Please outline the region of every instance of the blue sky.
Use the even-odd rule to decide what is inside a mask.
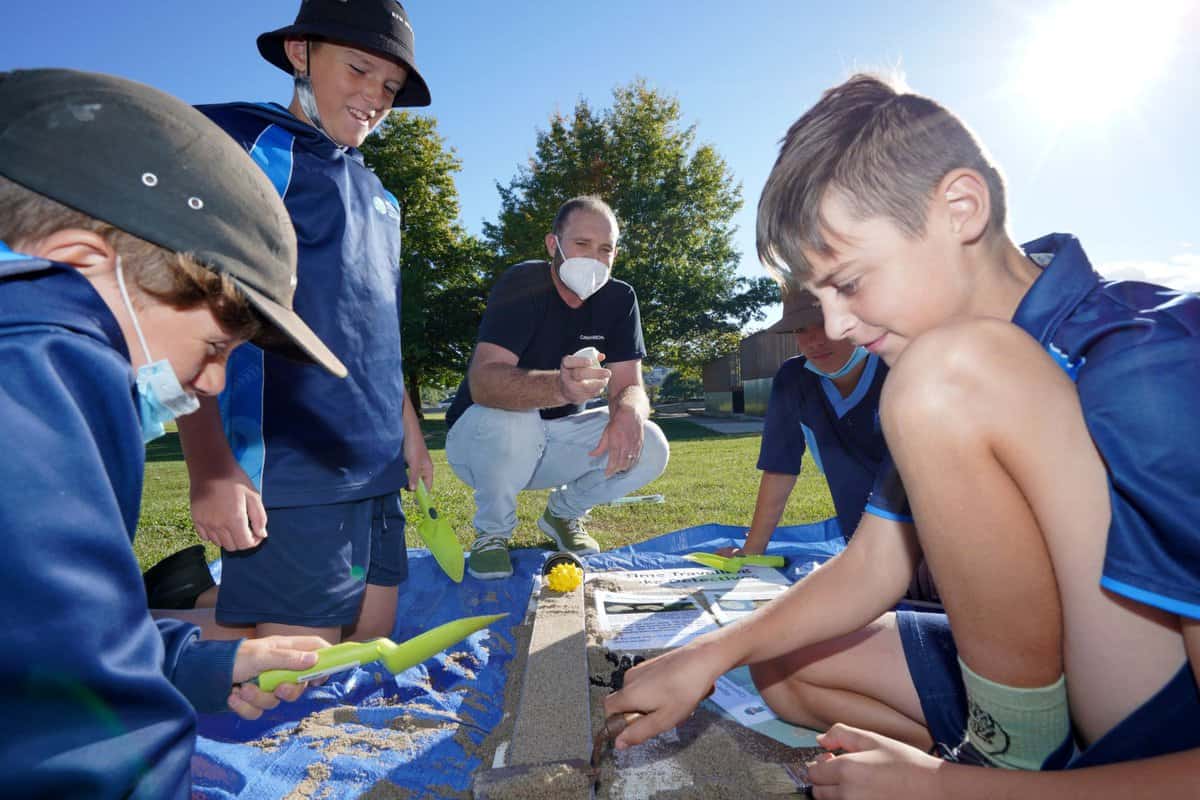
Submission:
[[[556,110],[569,111],[580,98],[607,107],[613,88],[640,77],[680,100],[686,124],[695,124],[698,140],[714,145],[742,185],[746,208],[736,217],[742,274],[763,275],[754,254],[754,212],[758,195],[787,127],[829,87],[857,69],[900,68],[914,90],[932,96],[956,111],[980,134],[1009,179],[1010,230],[1020,242],[1053,230],[1077,233],[1100,271],[1120,277],[1146,276],[1175,287],[1200,291],[1200,48],[1200,3],[1190,0],[1140,0],[1136,3],[1060,0],[955,3],[925,1],[822,3],[793,0],[611,0],[605,3],[474,0],[408,0],[419,66],[431,88],[439,130],[464,162],[458,180],[464,224],[475,233],[500,210],[495,182],[506,184],[532,152],[536,133]],[[53,3],[4,3],[0,24],[5,33],[0,68],[59,66],[109,72],[144,81],[193,102],[290,99],[290,79],[257,56],[255,36],[293,21],[299,0],[120,0],[59,0]]]

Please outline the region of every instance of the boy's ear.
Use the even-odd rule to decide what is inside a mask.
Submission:
[[[552,263],[557,253],[557,244],[555,236],[553,233],[547,233],[544,240],[547,251]]]
[[[951,171],[942,179],[940,195],[944,200],[952,230],[962,242],[971,243],[981,238],[987,229],[990,216],[990,195],[986,183],[977,171],[963,168]]]
[[[99,234],[83,229],[69,228],[56,231],[40,240],[31,250],[30,255],[74,266],[86,277],[93,277],[113,271],[116,265],[117,253],[108,240]]]
[[[287,57],[293,68],[294,73],[306,74],[309,49],[305,40],[293,38],[286,38],[284,42],[284,50]]]

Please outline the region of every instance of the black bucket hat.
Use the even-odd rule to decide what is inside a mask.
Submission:
[[[268,178],[230,136],[195,109],[175,97],[139,83],[107,75],[59,69],[0,72],[0,176],[165,249],[187,254],[211,271],[228,276],[266,323],[264,333],[254,341],[265,349],[314,362],[340,378],[347,369],[292,309],[297,277],[297,245],[295,232],[284,204]]]
[[[403,87],[394,100],[393,107],[418,107],[430,105],[431,99],[427,84],[416,68],[414,49],[414,34],[406,12],[399,0],[304,0],[293,25],[261,34],[257,40],[258,49],[266,60],[291,75],[295,71],[285,53],[284,42],[286,38],[329,40],[365,50],[399,63],[407,69],[408,76]]]

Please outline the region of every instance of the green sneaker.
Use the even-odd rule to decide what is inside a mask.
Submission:
[[[478,533],[472,546],[467,563],[467,571],[473,577],[484,580],[501,579],[511,577],[514,573],[507,546],[508,538],[502,535],[487,535]]]
[[[587,555],[599,553],[600,549],[597,541],[587,533],[583,526],[583,518],[561,519],[553,516],[548,508],[537,522],[540,529],[552,539],[560,550],[569,552],[579,555]]]

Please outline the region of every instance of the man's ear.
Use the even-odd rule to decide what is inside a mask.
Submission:
[[[293,38],[286,38],[284,42],[284,48],[285,54],[291,64],[294,72],[303,75],[307,73],[309,49],[306,40]]]
[[[960,240],[966,243],[973,243],[982,237],[987,229],[990,218],[990,193],[986,183],[980,174],[974,170],[963,168],[950,171],[940,183],[938,196],[944,202],[952,230]]]
[[[92,278],[115,271],[117,253],[107,239],[97,233],[83,229],[68,228],[56,231],[40,240],[31,250],[30,255],[74,266],[86,277]]]
[[[552,232],[545,235],[545,246],[551,262],[553,262],[558,250],[556,238]]]

